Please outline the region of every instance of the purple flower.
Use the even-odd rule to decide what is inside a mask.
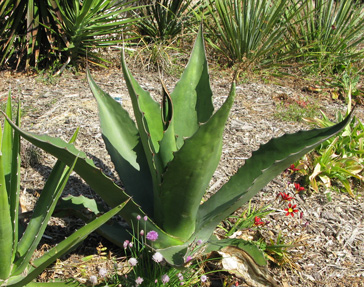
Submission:
[[[149,217],[145,216],[143,217],[144,221],[147,221],[149,219],[147,218]]]
[[[162,283],[164,284],[168,283],[170,279],[168,275],[166,274],[165,273],[162,277]]]
[[[138,216],[136,217],[138,221],[142,218],[141,217],[140,215],[136,215]]]
[[[185,263],[187,263],[192,260],[192,257],[191,256],[187,256],[186,261],[185,259]]]
[[[159,263],[163,261],[163,256],[160,252],[156,252],[152,257],[153,261],[156,261],[154,262]]]
[[[147,239],[151,241],[156,241],[158,238],[158,233],[156,231],[152,230],[153,231],[149,231],[146,236]]]
[[[139,285],[143,283],[144,279],[140,277],[137,277],[137,279],[135,281],[137,285]]]
[[[132,258],[129,259],[128,262],[130,266],[136,266],[138,262],[138,260],[137,259],[132,257]]]
[[[202,275],[200,279],[201,279],[201,282],[206,282],[207,280],[207,276],[206,275]]]
[[[202,240],[198,240],[197,243],[197,245],[200,245],[204,242]]]

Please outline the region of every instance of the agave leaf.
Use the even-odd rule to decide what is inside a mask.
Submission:
[[[212,92],[210,87],[208,70],[203,37],[202,32],[202,26],[201,26],[198,33],[189,61],[181,77],[171,95],[172,103],[173,101],[174,112],[172,121],[175,133],[177,137],[177,147],[180,148],[183,144],[184,137],[189,137],[193,135],[199,127],[199,124],[208,120],[212,114],[214,109],[212,102]]]
[[[153,184],[147,161],[137,128],[127,112],[113,98],[98,87],[91,76],[89,71],[87,71],[87,76],[89,84],[98,104],[102,133],[105,144],[117,171],[128,193],[148,214],[153,215]]]
[[[158,222],[162,222],[163,229],[168,233],[186,240],[194,233],[197,213],[202,198],[220,160],[222,145],[222,136],[227,118],[235,96],[235,85],[233,82],[229,96],[223,105],[206,123],[202,124],[193,136],[187,139],[181,149],[174,154],[174,159],[168,164],[167,169],[163,177],[160,194],[161,206],[155,208],[162,210],[162,217],[158,218]]]
[[[162,81],[163,100],[162,101],[162,116],[164,128],[164,134],[163,138],[160,143],[160,147],[159,154],[161,160],[164,167],[172,160],[174,156],[174,152],[177,151],[176,140],[174,128],[171,124],[173,117],[173,103],[171,97]]]
[[[188,251],[188,246],[193,242],[189,240],[180,245],[169,246],[165,248],[162,248],[158,249],[158,253],[159,251],[163,256],[163,257],[170,265],[174,266],[179,267],[184,265],[186,261],[186,255]]]
[[[10,125],[5,120],[3,130],[3,135],[1,145],[1,150],[3,158],[4,171],[7,178],[8,176],[9,178],[11,171],[12,160],[13,134],[12,129]],[[8,97],[6,107],[6,112],[7,116],[11,119],[12,117],[11,96],[11,94],[9,90]],[[10,191],[10,181],[8,177],[7,184],[7,189],[9,193]]]
[[[99,194],[110,206],[114,207],[130,197],[124,193],[121,188],[116,185],[108,178],[104,175],[100,169],[96,167],[92,161],[87,157],[85,153],[76,149],[74,145],[66,142],[59,138],[54,138],[47,135],[37,135],[23,130],[18,127],[5,116],[13,128],[18,131],[21,136],[36,146],[53,155],[68,165],[72,165],[75,159],[78,158],[74,170],[82,176],[94,190],[99,190],[100,194]],[[99,179],[103,177],[108,179],[106,181]]]
[[[221,221],[253,197],[258,192],[270,181],[289,165],[320,144],[341,131],[352,119],[353,112],[343,120],[343,121],[331,127],[306,131],[302,131],[292,134],[287,134],[281,137],[272,139],[267,143],[263,145],[256,151],[252,155],[238,171],[225,185],[205,202],[201,206],[197,217],[198,221],[198,229],[202,229],[211,230],[211,234],[215,226]]]
[[[241,239],[225,239],[219,240],[215,237],[211,237],[211,238],[207,243],[206,247],[205,252],[208,253],[215,251],[218,251],[228,246],[234,246],[244,251],[253,259],[255,263],[261,266],[265,266],[267,265],[267,261],[266,261],[263,253],[256,245],[251,242]]]
[[[60,196],[76,163],[77,157],[71,168],[68,168],[64,163],[57,161],[46,183],[39,199],[34,209],[31,219],[18,245],[17,251],[17,255],[12,274],[17,275],[21,274],[29,263],[34,251],[37,247],[46,228],[49,220]]]
[[[20,170],[21,166],[20,151],[20,136],[18,132],[14,131],[12,151],[12,162],[10,177],[10,189],[9,198],[11,217],[12,222],[13,226],[13,261],[15,257],[15,253],[17,249],[19,228],[18,227],[19,220],[18,219],[19,210],[20,178],[21,175]],[[20,101],[18,102],[17,117],[16,122],[19,127],[20,125],[20,120],[21,114]]]
[[[156,188],[160,181],[160,177],[163,171],[163,167],[158,156],[156,156],[159,150],[159,143],[163,137],[163,123],[160,105],[150,96],[149,92],[144,91],[133,77],[127,67],[125,61],[124,52],[122,55],[122,65],[123,73],[132,103],[135,117],[146,158],[147,158],[153,181]]]
[[[154,100],[151,96],[149,92],[145,91],[138,83],[131,74],[127,67],[125,60],[125,56],[123,52],[122,57],[122,61],[123,73],[129,92],[132,101],[134,113],[137,121],[139,132],[144,131],[148,134],[149,140],[151,143],[151,147],[154,153],[159,151],[159,142],[163,136],[163,125],[161,115],[161,108],[159,103]],[[142,124],[139,123],[140,119]]]
[[[60,217],[65,217],[74,216],[81,219],[86,222],[90,222],[98,216],[103,209],[102,207],[99,207],[94,199],[87,198],[83,196],[73,196],[69,195],[68,197],[62,198],[58,204],[53,216]],[[98,228],[96,232],[102,236],[115,244],[120,246],[126,239],[130,239],[130,235],[132,231],[125,228],[125,224],[123,225],[118,222],[112,222],[111,224],[107,223]]]
[[[13,253],[13,226],[11,218],[10,207],[7,189],[6,190],[5,171],[3,160],[3,155],[1,151],[0,156],[0,219],[1,217],[0,226],[0,280],[5,279],[9,276],[11,268],[12,257]],[[3,135],[0,127],[0,144],[2,144]]]
[[[26,285],[26,287],[63,287],[74,287],[79,286],[82,284],[76,281],[71,281],[69,282],[31,282]]]
[[[11,277],[8,281],[7,286],[21,287],[30,282],[35,278],[50,264],[70,250],[85,239],[88,235],[110,219],[124,208],[129,200],[128,200],[117,206],[111,210],[104,214],[99,217],[90,223],[87,224],[75,232],[67,238],[51,249],[41,257],[34,260],[31,265],[32,265],[28,271],[27,276],[21,275]]]
[[[59,209],[70,209],[79,210],[81,211],[86,209],[90,211],[96,215],[100,213],[99,208],[97,205],[96,201],[93,199],[88,198],[84,196],[74,196],[70,195],[62,198],[60,203],[57,207],[57,211]]]
[[[113,207],[131,198],[108,177],[104,175],[100,169],[96,167],[92,161],[86,157],[85,153],[76,149],[74,145],[68,143],[59,138],[55,138],[45,135],[37,135],[23,130],[18,127],[5,116],[14,129],[18,131],[21,136],[38,147],[51,154],[68,165],[72,165],[73,161],[78,157],[74,170],[76,172],[85,180],[94,191],[100,195],[107,204]],[[182,244],[181,240],[166,233],[157,226],[152,220],[148,220],[146,223],[147,230],[156,230],[159,234],[159,240],[153,244],[155,248],[162,248],[166,246],[170,246]],[[126,206],[122,210],[120,214],[127,222],[137,224],[136,216],[139,215],[144,216],[145,214],[133,200],[130,200]]]

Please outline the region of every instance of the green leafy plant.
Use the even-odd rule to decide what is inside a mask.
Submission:
[[[363,42],[364,21],[363,6],[360,1],[342,0],[338,1],[332,0],[292,0],[288,16],[294,15],[289,26],[286,41],[286,48],[291,52],[291,56],[300,62],[304,62],[306,66],[313,65],[321,72],[327,68],[332,72],[337,67],[350,61],[353,62],[363,59],[363,50],[358,49],[359,44]]]
[[[290,252],[289,254],[289,249],[291,249],[295,247],[297,245],[293,242],[287,243],[285,241],[285,237],[280,231],[277,236],[276,240],[270,239],[268,243],[262,240],[257,241],[256,243],[265,253],[269,260],[280,266],[289,265],[293,268],[295,267],[295,264],[292,260]]]
[[[106,62],[103,58],[97,55],[94,49],[109,46],[122,41],[120,34],[127,31],[129,25],[136,20],[126,16],[129,11],[137,7],[130,6],[130,2],[107,0],[87,0],[83,1],[51,0],[44,1],[36,0],[7,0],[0,3],[0,65],[8,64],[17,67],[44,67],[51,65],[54,69],[55,63],[60,67],[64,62],[64,67],[70,63],[75,65],[80,57],[85,57],[87,49],[89,60],[97,63]]]
[[[337,136],[323,143],[317,148],[310,155],[306,156],[306,165],[310,186],[317,192],[321,184],[328,188],[332,187],[332,182],[340,182],[349,196],[356,197],[352,188],[353,178],[363,183],[364,157],[364,125],[358,118],[354,117],[353,121]],[[315,118],[313,119],[307,119],[308,122],[313,123],[317,126],[322,127],[330,127],[334,124],[322,111],[322,119]],[[338,111],[337,118],[339,120],[343,118],[342,114]]]
[[[21,224],[19,205],[20,185],[20,137],[18,132],[14,132],[9,124],[5,121],[3,130],[0,129],[0,140],[1,144],[0,163],[0,216],[1,220],[0,229],[0,286],[24,286],[29,283],[39,275],[44,269],[58,258],[68,252],[84,239],[92,232],[99,227],[122,209],[125,203],[121,204],[80,229],[38,258],[34,258],[34,253],[40,241],[59,198],[66,184],[75,164],[77,156],[71,167],[67,167],[63,162],[57,161],[48,179],[33,211],[27,227],[24,229]],[[11,104],[11,97],[9,93],[6,111],[7,116],[10,118],[12,113]],[[18,110],[16,120],[17,125],[20,125],[20,105],[18,105]],[[75,133],[70,142],[75,140],[77,133]]]
[[[122,68],[133,106],[135,123],[123,107],[97,86],[88,71],[87,75],[89,84],[98,104],[102,133],[108,151],[123,183],[123,190],[101,172],[86,155],[62,140],[44,135],[37,135],[22,130],[12,123],[13,127],[25,138],[37,146],[49,152],[66,163],[72,163],[78,157],[74,170],[111,206],[130,200],[119,213],[132,226],[137,226],[138,216],[149,215],[145,227],[148,243],[152,248],[161,253],[168,263],[179,266],[183,265],[195,256],[230,245],[235,245],[247,252],[257,264],[265,266],[266,262],[263,255],[255,245],[235,239],[219,240],[212,234],[219,223],[248,201],[279,173],[321,143],[337,133],[351,121],[351,115],[333,127],[303,131],[273,139],[259,148],[224,186],[201,204],[202,199],[219,162],[222,151],[222,136],[235,96],[235,85],[233,81],[229,95],[221,107],[214,113],[202,32],[200,28],[189,62],[179,81],[170,95],[164,88],[162,105],[152,98],[148,92],[143,90],[130,73],[122,56]],[[115,233],[123,230],[120,226],[107,233],[109,239],[122,246],[121,235]]]
[[[288,3],[286,0],[272,1],[268,0],[258,1],[250,0],[246,1],[238,0],[210,0],[209,8],[213,21],[206,22],[212,36],[209,40],[209,44],[227,57],[233,63],[241,63],[250,64],[256,61],[266,60],[273,56],[279,49],[278,43],[282,39],[285,29],[285,23],[283,20],[283,14]]]
[[[228,227],[218,226],[221,228],[226,232],[225,236],[228,237],[234,234],[236,231],[249,228],[253,226],[258,226],[261,221],[263,226],[263,222],[260,219],[272,212],[274,211],[272,210],[266,210],[270,207],[268,206],[267,206],[257,210],[253,207],[252,209],[251,204],[251,202],[249,202],[248,207],[243,213],[238,216],[234,215],[230,216],[227,220],[224,220],[224,224]]]
[[[312,118],[319,114],[319,107],[317,102],[311,101],[305,98],[298,97],[298,99],[292,98],[286,98],[279,102],[275,113],[275,117],[285,121],[289,121],[302,122],[304,118]]]

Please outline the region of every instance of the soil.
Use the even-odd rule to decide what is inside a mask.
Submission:
[[[265,226],[251,230],[266,240],[275,240],[281,232],[286,244],[292,243],[285,256],[285,263],[282,267],[270,261],[269,271],[280,286],[364,286],[364,216],[363,185],[358,185],[355,198],[334,190],[322,190],[317,193],[311,191],[305,185],[306,193],[296,194],[292,185],[292,176],[284,171],[252,199],[252,205],[257,209],[267,206],[272,212],[264,218]],[[26,75],[2,71],[0,75],[0,100],[4,103],[10,88],[13,97],[20,98],[23,108],[22,125],[25,130],[57,137],[68,140],[79,126],[80,130],[76,146],[87,153],[104,172],[118,183],[118,177],[105,149],[100,130],[96,102],[91,93],[83,72],[75,74],[66,71],[61,77],[47,79],[41,75]],[[337,110],[345,111],[346,105],[342,100],[332,100],[329,92],[313,93],[309,83],[297,77],[293,76],[282,79],[259,79],[252,77],[237,84],[237,96],[224,135],[223,153],[220,165],[211,182],[210,194],[217,190],[259,146],[274,137],[308,128],[307,124],[283,120],[275,115],[279,107],[303,100],[313,103],[319,103],[317,109],[322,109],[333,121]],[[21,202],[23,212],[31,210],[55,161],[52,157],[23,141],[22,189]],[[92,75],[98,84],[115,98],[119,98],[126,109],[131,110],[131,105],[120,68],[116,66],[108,69],[92,69]],[[52,218],[39,251],[43,252],[47,247],[79,227],[83,223],[74,219],[62,219]],[[229,92],[231,77],[230,72],[212,70],[211,79],[215,107],[220,106]],[[160,90],[159,73],[147,71],[131,63],[131,70],[138,82],[154,96],[158,97]],[[100,244],[117,254],[117,248],[95,234],[88,238],[76,252],[63,260],[75,258],[97,253]],[[96,197],[95,193],[75,174],[73,173],[63,195],[69,194]],[[299,212],[293,217],[285,215],[286,204],[276,199],[279,192],[285,192],[294,196]],[[165,76],[164,80],[168,89],[172,90],[177,78],[172,76]],[[41,275],[45,280],[62,275],[49,271]],[[357,106],[356,115],[363,121],[363,106]],[[73,276],[81,278],[81,274],[63,271],[63,276]],[[246,286],[244,282],[240,281],[241,286]],[[296,177],[297,182],[303,178]]]

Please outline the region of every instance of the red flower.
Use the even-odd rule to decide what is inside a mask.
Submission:
[[[254,219],[254,224],[255,226],[264,225],[265,224],[261,219],[260,217],[256,216]]]
[[[298,206],[296,204],[292,206],[292,205],[290,202],[288,205],[288,208],[285,209],[286,213],[287,211],[286,216],[291,215],[293,218],[294,214],[294,213],[298,212],[298,209],[294,209]]]
[[[301,187],[299,183],[294,183],[295,188],[297,192],[303,191],[304,189],[304,187]]]
[[[293,197],[292,197],[285,193],[281,192],[279,192],[280,196],[281,194],[282,200],[289,201],[295,198]]]
[[[294,163],[293,165],[292,163],[288,169],[294,172],[294,171],[298,171],[299,169],[295,167]]]

